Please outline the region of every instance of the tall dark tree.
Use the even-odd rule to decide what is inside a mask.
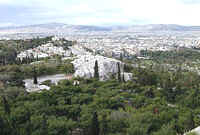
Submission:
[[[10,127],[8,120],[5,120],[5,118],[1,116],[0,117],[0,135],[14,135],[13,132],[13,131]],[[15,134],[16,135],[19,135],[17,134],[16,133],[15,131]]]
[[[123,61],[123,55],[124,54],[120,53],[120,60]]]
[[[118,69],[118,81],[121,82],[121,74],[120,63],[119,62],[117,63]]]
[[[34,84],[38,84],[37,76],[37,72],[35,66],[33,68],[33,80],[34,78],[33,82]]]
[[[127,82],[125,80],[125,73],[123,73],[122,80],[123,82]]]
[[[10,106],[5,96],[2,97],[3,100],[4,110],[6,114],[10,114],[11,110],[10,111]]]
[[[26,134],[29,135],[31,135],[31,126],[32,128],[31,121],[31,114],[28,108],[26,116],[27,118],[26,130]]]
[[[96,59],[94,69],[94,78],[99,79],[99,74],[98,61]]]
[[[36,61],[39,61],[39,58],[37,54]]]
[[[91,125],[91,135],[99,135],[100,133],[99,123],[98,118],[97,112],[94,112]]]
[[[154,93],[152,88],[150,88],[145,92],[145,96],[149,98],[154,98]]]
[[[108,129],[108,121],[105,114],[102,116],[102,119],[101,124],[102,122],[101,129],[101,133],[102,135],[106,135],[108,131],[109,127]]]
[[[0,117],[0,134],[6,134],[6,130],[5,125],[6,125],[3,118]]]
[[[48,135],[48,129],[47,118],[45,114],[43,114],[42,127],[42,129],[41,134]]]
[[[190,131],[191,130],[195,128],[195,124],[193,112],[191,111],[189,115],[188,126]]]

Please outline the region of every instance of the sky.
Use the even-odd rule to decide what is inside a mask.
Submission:
[[[14,26],[27,25],[37,24],[52,23],[61,23],[79,25],[97,25],[101,26],[118,25],[133,25],[156,24],[168,24],[191,25],[200,25],[200,0],[0,0],[0,27]]]

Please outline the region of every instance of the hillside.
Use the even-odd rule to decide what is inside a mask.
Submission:
[[[24,26],[14,27],[10,27],[0,28],[0,33],[7,33],[5,34],[14,33],[64,33],[83,32],[113,32],[117,31],[130,32],[142,32],[149,31],[147,32],[166,31],[176,31],[180,32],[189,31],[200,31],[200,26],[185,26],[170,24],[158,24],[142,25],[124,26],[96,26],[78,25],[71,25],[59,23],[49,23],[47,24],[43,24]]]

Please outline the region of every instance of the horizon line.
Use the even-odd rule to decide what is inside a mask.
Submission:
[[[99,27],[127,27],[136,26],[140,26],[155,25],[172,25],[176,26],[175,25],[179,26],[190,27],[200,26],[200,25],[189,25],[173,24],[169,24],[159,23],[155,23],[139,24],[104,24],[100,25],[94,24],[95,25],[87,24],[89,25],[83,24],[71,24],[60,22],[45,22],[47,23],[43,23],[27,24],[15,24],[8,26],[0,26],[0,28],[10,28],[14,27],[12,28],[16,27],[14,28],[20,27],[24,27],[33,26],[40,25],[55,24],[69,25],[74,26],[91,26],[96,27],[94,26]]]

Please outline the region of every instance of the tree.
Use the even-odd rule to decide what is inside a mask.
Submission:
[[[96,59],[94,69],[94,77],[95,79],[99,79],[99,72],[98,65],[98,61]]]
[[[39,58],[37,54],[36,61],[39,61]]]
[[[189,118],[188,123],[189,130],[191,130],[195,128],[195,124],[193,112],[191,111],[189,115],[189,116],[188,120]]]
[[[16,62],[17,52],[15,48],[13,46],[9,45],[2,45],[0,48],[0,64],[3,65],[10,64],[14,64]]]
[[[102,123],[101,127],[101,131],[102,135],[106,135],[108,131],[108,121],[106,117],[106,115],[105,113],[102,117],[102,119],[101,123]]]
[[[123,73],[122,81],[125,82],[126,82],[125,77],[125,73]]]
[[[37,68],[33,67],[33,80],[34,78],[33,82],[34,84],[38,84],[37,75],[36,69]]]
[[[8,120],[5,120],[5,118],[1,116],[0,117],[0,134],[3,135],[14,135],[13,132],[13,131],[10,127]],[[15,135],[17,135],[16,132]]]
[[[153,88],[150,87],[146,89],[148,90],[145,92],[145,96],[149,98],[154,98],[155,96],[154,95]]]
[[[45,114],[43,114],[42,127],[41,126],[42,132],[41,130],[42,133],[40,134],[43,134],[46,135],[44,134],[48,135],[48,129],[47,118]]]
[[[120,53],[120,61],[124,62],[123,61],[123,55],[124,54]]]
[[[10,106],[5,96],[2,97],[3,99],[4,110],[6,114],[10,114],[11,110],[10,111]]]
[[[121,72],[120,67],[120,63],[119,62],[117,63],[118,69],[118,81],[121,82]]]
[[[176,133],[173,129],[171,125],[163,125],[161,129],[158,131],[153,133],[153,135],[176,135]]]
[[[99,135],[100,131],[98,117],[97,112],[94,112],[91,125],[91,135]]]
[[[29,109],[27,109],[27,115],[26,113],[27,121],[26,127],[27,125],[26,130],[27,135],[31,135],[31,126],[32,128],[31,119],[31,111],[30,113]]]

